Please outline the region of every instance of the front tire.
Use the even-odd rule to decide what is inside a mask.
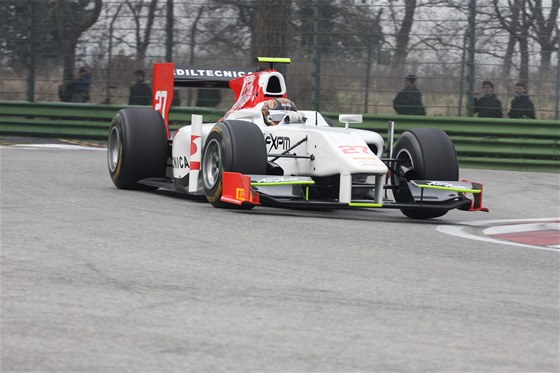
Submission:
[[[112,121],[109,131],[107,150],[108,169],[114,184],[120,189],[153,190],[158,188],[138,184],[139,180],[147,178],[159,178],[165,176],[168,150],[167,134],[165,124],[160,113],[152,109],[146,108],[126,108],[118,111]]]
[[[418,128],[403,132],[397,140],[393,153],[398,161],[395,166],[398,175],[393,175],[392,182],[399,187],[393,192],[396,202],[414,202],[405,180],[437,180],[457,181],[459,176],[458,160],[454,146],[447,134],[441,130],[433,128]],[[408,217],[416,219],[424,219],[440,217],[447,213],[448,209],[401,209],[402,213]]]
[[[238,206],[220,201],[222,194],[222,172],[236,172],[244,174],[266,174],[267,158],[266,147],[263,134],[259,127],[255,124],[250,122],[237,120],[228,120],[217,124],[211,129],[204,146],[202,161],[202,172],[203,188],[207,199],[213,206],[222,208],[226,207],[230,208],[251,209],[255,205],[245,204]]]

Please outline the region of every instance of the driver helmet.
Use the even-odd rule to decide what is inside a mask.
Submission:
[[[284,119],[284,118],[290,111],[297,112],[297,109],[295,105],[291,100],[284,98],[275,98],[269,100],[265,102],[262,108],[262,112],[264,121],[267,126],[274,126]]]

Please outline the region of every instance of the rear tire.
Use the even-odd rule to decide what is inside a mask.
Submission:
[[[245,204],[239,206],[222,202],[222,172],[236,172],[244,174],[266,174],[267,164],[267,158],[266,147],[263,134],[259,127],[255,124],[250,122],[237,120],[228,120],[217,124],[211,129],[204,146],[202,161],[202,173],[203,187],[207,200],[215,207],[225,208],[252,209],[255,205]]]
[[[141,179],[150,178],[160,178],[165,176],[168,150],[167,134],[165,124],[160,113],[152,109],[146,108],[126,108],[118,111],[113,118],[109,131],[107,150],[107,157],[109,173],[115,185],[120,189],[153,190],[157,188],[136,183]]]
[[[419,128],[406,131],[400,135],[395,145],[394,152],[396,159],[400,160],[395,166],[398,175],[393,175],[392,182],[399,187],[393,192],[396,202],[414,202],[405,180],[438,180],[457,181],[459,174],[457,155],[453,144],[447,134],[441,130],[433,128]],[[445,209],[423,209],[417,210],[401,209],[402,213],[408,217],[416,219],[425,219],[439,217],[444,215],[449,211]]]

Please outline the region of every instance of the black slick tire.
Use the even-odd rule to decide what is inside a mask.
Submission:
[[[138,181],[147,178],[160,178],[165,176],[168,151],[168,144],[165,124],[160,113],[150,108],[126,108],[118,111],[110,124],[107,148],[107,157],[109,173],[113,182],[118,189],[152,190],[157,188],[139,184]]]
[[[399,136],[393,151],[394,157],[400,161],[395,164],[395,170],[402,176],[393,175],[393,184],[399,186],[394,192],[394,197],[397,202],[414,202],[405,180],[439,180],[454,181],[458,180],[459,174],[458,162],[456,152],[452,142],[444,131],[433,128],[418,128],[406,131]],[[401,209],[402,213],[408,217],[416,219],[424,219],[440,217],[447,213],[448,209]]]

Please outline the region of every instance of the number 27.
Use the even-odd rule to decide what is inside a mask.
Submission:
[[[369,148],[366,146],[343,145],[342,145],[340,145],[339,148],[344,154],[369,154]]]
[[[154,109],[162,114],[162,116],[165,120],[165,110],[167,99],[167,91],[157,91],[155,97],[156,104]]]

